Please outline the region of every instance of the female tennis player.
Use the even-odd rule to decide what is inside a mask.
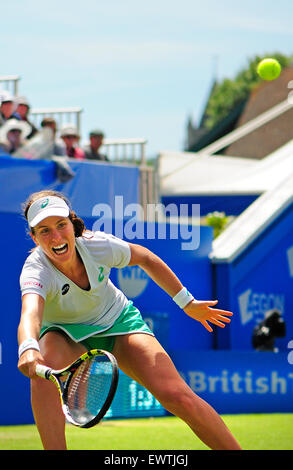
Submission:
[[[120,290],[115,287],[109,278],[111,268],[138,265],[163,289],[167,292],[185,313],[202,324],[208,331],[212,331],[210,323],[221,327],[230,322],[231,312],[215,308],[217,301],[196,301],[172,271],[159,257],[140,245],[128,243],[111,235],[86,230],[84,223],[71,208],[70,204],[62,194],[51,191],[42,191],[31,195],[24,208],[31,235],[36,247],[25,261],[20,278],[22,297],[22,311],[18,331],[20,371],[31,379],[31,396],[33,412],[44,449],[66,449],[65,424],[57,389],[53,384],[38,377],[35,372],[36,364],[45,364],[55,369],[65,367],[87,350],[95,348],[108,350],[114,354],[122,371],[149,390],[168,411],[184,420],[201,440],[211,449],[236,450],[240,446],[215,410],[192,391],[178,373],[170,358],[143,320],[139,312]]]

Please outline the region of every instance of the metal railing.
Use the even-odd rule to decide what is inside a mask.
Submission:
[[[156,205],[159,201],[159,194],[158,187],[159,189],[158,178],[158,173],[155,167],[144,165],[139,166],[140,176],[140,203],[143,208],[144,215],[144,219],[150,221],[154,221],[155,214],[150,210],[148,210],[148,204],[150,209],[152,205]]]
[[[109,139],[105,138],[103,142],[103,146],[105,153],[110,161],[122,163],[141,164],[145,164],[145,151],[147,140],[143,138],[116,139]]]
[[[44,108],[32,109],[30,113],[31,120],[38,129],[42,120],[46,117],[53,118],[56,122],[58,130],[65,124],[73,124],[76,126],[79,133],[81,132],[81,114],[83,110],[81,107],[70,107],[66,108]]]
[[[2,89],[4,84],[4,89],[8,91],[14,96],[18,96],[18,83],[20,79],[20,77],[16,75],[8,75],[6,76],[0,76],[0,89]]]
[[[147,164],[146,159],[146,148],[147,140],[143,138],[130,138],[128,139],[104,139],[102,151],[108,156],[109,162],[130,165],[137,165],[139,169],[140,180],[139,184],[140,188],[140,203],[143,208],[145,220],[148,214],[147,209],[147,204],[156,204],[159,198],[158,193],[158,185],[156,168]]]

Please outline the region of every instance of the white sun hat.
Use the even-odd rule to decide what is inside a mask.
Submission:
[[[1,126],[0,133],[0,141],[5,141],[7,137],[8,132],[12,130],[19,130],[21,134],[21,138],[24,139],[29,135],[32,129],[31,125],[25,121],[22,121],[14,118],[10,118]]]
[[[55,196],[48,196],[39,199],[33,203],[30,207],[28,211],[27,216],[28,223],[30,227],[34,227],[40,222],[46,218],[52,216],[68,217],[70,212],[69,206],[67,204],[63,199]]]

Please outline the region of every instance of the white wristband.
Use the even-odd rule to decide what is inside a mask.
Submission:
[[[33,338],[28,338],[20,344],[18,351],[18,356],[20,357],[25,351],[29,349],[33,349],[39,351],[40,351],[40,349],[39,344],[37,340]]]
[[[195,298],[188,292],[188,290],[184,287],[173,297],[173,301],[181,308],[183,308]]]

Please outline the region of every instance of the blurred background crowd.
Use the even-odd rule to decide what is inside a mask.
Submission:
[[[30,118],[30,104],[26,97],[22,96],[14,96],[9,92],[5,90],[0,91],[0,155],[10,155],[13,157],[30,157],[29,151],[26,150],[34,147],[33,142],[49,140],[50,144],[50,151],[47,152],[46,157],[64,157],[82,160],[93,160],[108,161],[107,156],[100,151],[103,144],[104,132],[99,129],[94,129],[89,133],[87,145],[80,145],[80,134],[75,124],[67,123],[58,128],[57,122],[54,118],[44,116],[38,128]],[[38,158],[35,152],[30,158]],[[38,157],[44,158],[42,154]]]

